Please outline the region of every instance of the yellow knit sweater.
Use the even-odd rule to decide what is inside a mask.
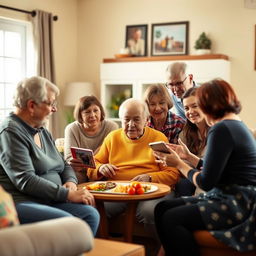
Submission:
[[[98,176],[98,170],[101,165],[109,163],[118,167],[116,174],[113,179],[116,180],[131,180],[136,176],[142,174],[149,174],[152,178],[152,182],[163,183],[169,185],[175,185],[181,175],[176,168],[163,166],[162,164],[156,164],[152,149],[147,145],[151,142],[162,141],[168,142],[168,140],[163,133],[149,127],[145,127],[145,130],[143,136],[137,140],[130,140],[125,134],[122,128],[111,132],[105,139],[99,151],[95,156],[96,164],[96,169],[88,169],[88,175],[91,180],[98,180],[100,176]]]

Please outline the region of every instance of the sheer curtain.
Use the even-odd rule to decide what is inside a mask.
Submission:
[[[36,16],[32,19],[33,27],[34,39],[35,47],[37,54],[37,73],[38,75],[46,78],[55,84],[55,68],[54,64],[53,43],[53,18],[52,14],[41,10],[36,10]],[[48,128],[54,138],[58,138],[58,126],[57,117],[55,113],[51,118],[49,122]]]

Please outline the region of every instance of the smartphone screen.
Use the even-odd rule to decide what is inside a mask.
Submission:
[[[169,153],[170,155],[170,152],[168,148],[165,143],[166,142],[161,141],[155,142],[149,143],[149,146],[153,149],[151,150],[163,152],[164,153]]]

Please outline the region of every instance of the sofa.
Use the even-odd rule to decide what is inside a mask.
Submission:
[[[31,224],[26,224],[0,229],[0,255],[3,256],[71,256],[77,256],[89,251],[94,247],[94,239],[90,227],[85,222],[78,218],[74,217],[66,217],[52,220],[43,221]]]

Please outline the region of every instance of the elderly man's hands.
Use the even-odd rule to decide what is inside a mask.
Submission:
[[[80,190],[73,191],[75,190],[69,190],[68,195],[68,201],[75,203],[83,203],[89,205],[95,206],[95,201],[93,195],[86,189],[80,189]]]
[[[151,179],[150,175],[146,174],[140,174],[142,175],[138,175],[131,180],[133,181],[148,182],[152,181],[151,180]]]
[[[114,165],[110,164],[105,164],[101,165],[98,171],[100,175],[101,175],[108,178],[112,178],[116,175],[116,171],[119,169]]]
[[[67,188],[71,190],[77,190],[77,185],[73,182],[65,182],[67,183],[63,184],[63,187]]]

